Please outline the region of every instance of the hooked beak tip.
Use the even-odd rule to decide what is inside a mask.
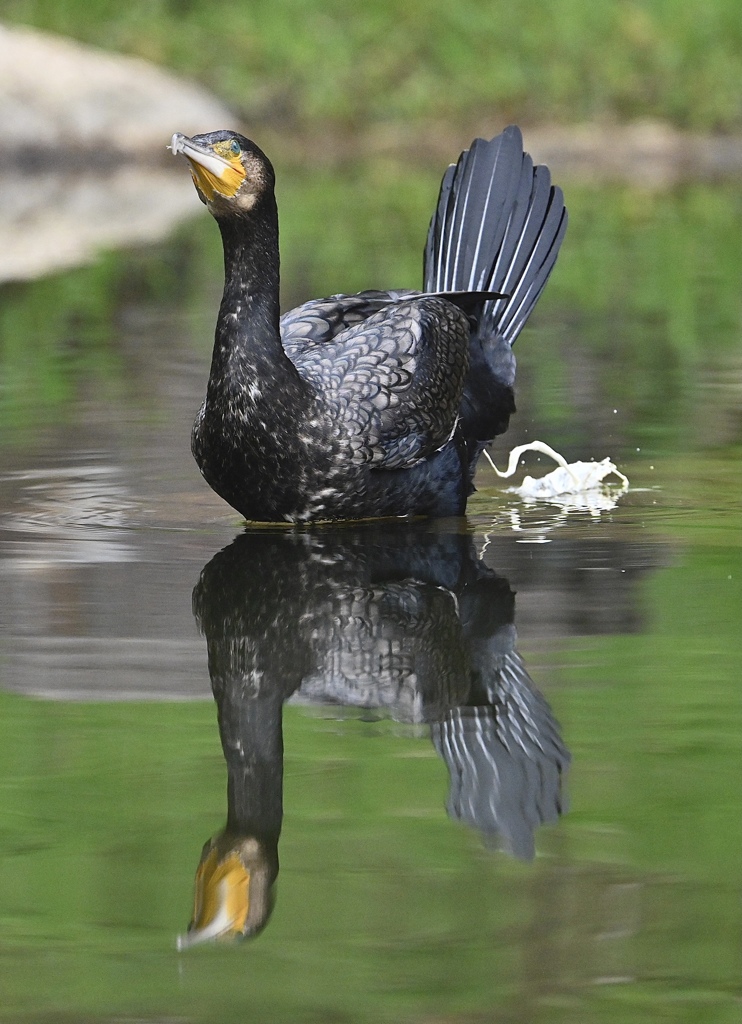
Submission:
[[[183,152],[185,148],[184,143],[185,137],[180,133],[173,133],[170,143],[166,148],[171,151],[173,155],[178,155]]]

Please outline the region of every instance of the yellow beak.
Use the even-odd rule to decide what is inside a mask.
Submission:
[[[221,861],[216,848],[212,848],[199,866],[196,876],[196,887],[193,918],[186,934],[178,937],[177,948],[181,950],[191,946],[217,939],[234,938],[243,935],[249,908],[250,874],[236,853],[231,853]]]
[[[216,195],[231,198],[237,193],[245,178],[246,172],[238,155],[229,157],[219,154],[211,148],[200,144],[180,133],[174,133],[169,147],[174,155],[184,155],[189,161],[192,176],[196,186],[207,200],[213,200]]]

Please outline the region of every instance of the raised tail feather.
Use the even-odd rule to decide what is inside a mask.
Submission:
[[[522,135],[518,127],[512,126],[490,141],[477,138],[444,175],[435,214],[431,220],[424,257],[424,290],[439,292],[487,291],[504,293],[507,297],[486,302],[480,322],[479,337],[498,336],[512,346],[531,312],[553,268],[568,222],[561,188],[552,185],[548,167],[534,166],[531,157],[523,151]]]
[[[444,176],[435,213],[430,224],[424,258],[424,289],[433,292],[498,292],[505,296],[480,303],[476,329],[470,338],[469,367],[460,408],[459,427],[467,446],[471,488],[478,458],[488,442],[506,430],[514,410],[515,357],[511,348],[530,314],[554,266],[568,221],[561,189],[552,185],[548,167],[534,166],[531,157],[523,151],[521,131],[513,125],[491,141],[476,139]]]

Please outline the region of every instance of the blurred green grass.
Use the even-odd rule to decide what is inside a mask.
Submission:
[[[577,0],[503,2],[428,0],[372,0],[360,6],[352,0],[250,0],[132,0],[124,5],[115,0],[5,0],[1,17],[76,37],[88,43],[148,58],[199,80],[232,105],[248,123],[270,120],[307,133],[330,126],[354,133],[372,125],[423,122],[452,126],[464,120],[526,123],[608,121],[661,118],[682,129],[730,132],[742,130],[742,21],[738,0],[594,0],[589,5]]]

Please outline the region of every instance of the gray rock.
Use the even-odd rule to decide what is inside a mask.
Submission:
[[[72,41],[27,29],[0,26],[0,239],[0,281],[31,279],[59,269],[90,262],[101,249],[159,240],[167,235],[181,219],[201,211],[185,165],[172,159],[166,149],[174,130],[192,134],[232,126],[235,120],[229,110],[203,90],[140,60],[94,50]]]
[[[12,159],[17,162],[44,150],[60,152],[86,150],[93,160],[110,149],[133,158],[159,159],[174,130],[189,134],[229,126],[234,119],[227,108],[202,89],[144,61],[89,48],[71,40],[24,28],[0,26],[0,128],[3,140],[2,164]]]

